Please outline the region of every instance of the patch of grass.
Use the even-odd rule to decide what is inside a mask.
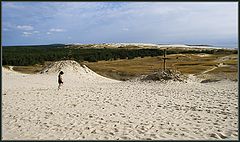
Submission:
[[[3,65],[4,68],[10,69],[9,65]]]
[[[217,72],[219,73],[209,74],[204,74],[198,75],[198,77],[204,80],[219,80],[228,79],[234,81],[238,81],[238,76],[236,72],[234,73],[229,73]]]
[[[136,75],[129,74],[125,72],[110,72],[112,71],[106,72],[101,72],[97,71],[95,72],[105,77],[112,78],[112,79],[121,80],[123,81],[128,80],[134,77]]]
[[[183,62],[179,62],[174,65],[176,66],[180,66],[178,67],[185,66],[183,67],[194,66],[213,66],[217,65],[217,62],[211,61],[188,61],[190,62],[185,61]]]
[[[202,83],[204,83],[217,82],[221,80],[217,79],[207,79],[202,81],[200,82]]]
[[[143,74],[148,74],[148,73],[158,69],[162,67],[162,64],[157,57],[147,57],[143,58],[135,58],[130,60],[126,59],[117,60],[113,61],[99,61],[95,63],[87,62],[83,63],[85,64],[95,71],[101,71],[120,72],[125,72],[128,74],[134,75]]]
[[[222,62],[226,65],[237,65],[238,63],[238,61],[236,60],[229,60]]]
[[[35,65],[33,66],[14,66],[13,69],[15,71],[28,74],[33,74],[38,72],[42,70],[43,68],[43,66],[41,65]]]
[[[207,62],[203,62],[199,65],[206,66],[216,66],[217,64],[217,62],[213,61],[209,61]]]
[[[115,78],[113,77],[117,76],[118,79],[124,78],[124,79],[128,78],[137,77],[136,76],[149,74],[157,71],[163,68],[163,61],[162,56],[158,56],[156,57],[135,58],[128,60],[129,59],[125,59],[110,61],[99,61],[94,63],[90,62],[84,62],[84,64],[88,65],[91,69],[99,73],[99,74],[103,74],[107,77]],[[221,54],[217,55],[214,55],[200,56],[196,54],[170,54],[172,55],[167,55],[168,60],[166,61],[167,65],[167,68],[171,69],[175,69],[180,71],[185,74],[199,74],[206,70],[210,69],[210,68],[215,66],[219,63],[216,60],[219,58],[226,56],[226,55]],[[221,69],[217,70],[217,72],[231,73],[235,72],[236,74],[237,70],[235,69],[233,70],[229,68]],[[123,74],[118,74],[116,73],[120,72]],[[236,56],[238,55],[233,55]]]
[[[237,68],[233,66],[228,66],[230,67],[219,67],[209,72],[210,74],[221,73],[232,73],[237,72]]]
[[[188,66],[199,65],[201,63],[195,63],[197,62],[193,63],[189,62],[190,63],[179,63],[175,65],[178,66]]]
[[[176,67],[177,69],[178,70],[185,74],[198,74],[210,68],[205,66],[199,65],[196,66],[188,66],[180,67]]]

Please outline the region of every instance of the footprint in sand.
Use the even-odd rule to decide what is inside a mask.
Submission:
[[[217,139],[226,139],[228,137],[226,136],[222,133],[213,133],[208,135],[211,137]]]

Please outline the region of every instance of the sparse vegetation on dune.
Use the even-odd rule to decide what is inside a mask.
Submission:
[[[36,73],[42,70],[44,66],[45,65],[35,64],[37,65],[27,66],[10,66],[6,65],[2,66],[4,67],[11,70],[12,69],[13,70],[21,73],[32,74]]]
[[[237,55],[230,55],[233,57],[222,62],[224,66],[218,66],[220,63],[219,59],[225,57],[224,55],[213,55],[199,56],[191,54],[184,54],[184,56],[181,54],[174,54],[172,55],[168,55],[167,68],[170,69],[177,70],[184,74],[193,74],[197,75],[202,78],[208,78],[206,79],[216,78],[220,79],[221,78],[226,79],[237,80],[237,59]],[[132,59],[121,59],[109,61],[90,62],[84,61],[80,64],[86,64],[90,68],[99,74],[103,76],[119,80],[126,80],[134,78],[141,75],[147,75],[152,73],[157,72],[163,68],[163,63],[162,56],[155,57],[148,57],[142,58],[140,57]],[[14,66],[13,69],[19,72],[32,74],[40,71],[43,67],[47,65],[52,62],[45,62],[45,65],[39,65],[41,64],[30,66]],[[207,72],[208,76],[204,75],[204,77],[201,73],[208,70],[214,68],[214,69]]]
[[[233,57],[228,60],[223,61],[225,66],[221,67],[222,66],[216,67],[220,64],[218,60],[226,56],[223,55],[215,55],[205,54],[205,56],[201,56],[190,54],[174,54],[166,56],[170,59],[167,60],[167,68],[177,70],[184,74],[194,74],[199,76],[199,77],[207,79],[216,78],[220,79],[221,78],[235,80],[237,80],[237,59],[237,55],[229,55]],[[90,68],[99,74],[103,76],[119,80],[126,80],[134,78],[141,75],[147,75],[152,73],[157,72],[163,68],[163,63],[162,56],[155,57],[148,57],[142,58],[140,57],[132,59],[121,59],[109,61],[88,62],[86,61],[80,63],[85,64]],[[45,65],[23,66],[15,66],[12,68],[16,71],[26,73],[35,73],[40,71],[43,67],[47,65],[52,62],[45,62]],[[201,72],[214,68],[214,69],[206,73],[209,75],[201,75]]]
[[[44,65],[36,65],[32,66],[14,66],[13,69],[15,71],[24,73],[31,74],[37,73],[42,70],[43,66]]]
[[[162,55],[157,57],[153,57],[137,58],[129,60],[123,59],[124,60],[108,61],[101,61],[93,63],[89,62],[83,62],[86,64],[92,69],[98,73],[105,76],[117,79],[124,80],[132,78],[141,75],[145,75],[150,74],[159,70],[163,68],[163,64]],[[217,55],[212,55],[200,56],[189,54],[185,54],[184,56],[180,54],[166,56],[170,59],[167,60],[167,68],[177,70],[185,74],[192,74],[199,75],[203,72],[214,67],[216,67],[219,63],[217,60],[225,56],[225,55],[221,54]],[[220,73],[225,74],[221,76],[225,79],[228,78],[232,80],[237,79],[237,58],[233,58],[229,60],[223,62],[227,63],[228,62],[230,66],[226,67],[220,67],[208,72],[208,74],[212,75]],[[122,76],[117,73],[121,72]],[[238,55],[230,55],[236,57]]]

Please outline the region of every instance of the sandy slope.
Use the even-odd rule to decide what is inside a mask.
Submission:
[[[90,139],[129,139],[133,140],[138,139],[155,139],[162,140],[179,139],[183,140],[196,139],[227,139],[236,140],[238,137],[238,105],[237,82],[224,81],[204,84],[189,79],[188,83],[172,82],[165,83],[131,82],[121,82],[105,78],[93,73],[84,73],[84,69],[80,73],[72,71],[71,72],[65,71],[64,78],[64,85],[61,90],[57,91],[57,73],[48,73],[29,75],[17,73],[3,69],[2,124],[2,132],[3,140],[16,139],[48,139],[52,140],[57,139],[73,140]]]

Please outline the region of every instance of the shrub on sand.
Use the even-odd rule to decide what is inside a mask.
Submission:
[[[167,69],[165,70],[161,70],[157,72],[155,72],[151,74],[142,76],[140,79],[142,81],[151,81],[149,80],[154,81],[167,81],[171,80],[176,81],[181,81],[181,82],[187,79],[187,76],[184,75],[180,72],[176,70]]]

